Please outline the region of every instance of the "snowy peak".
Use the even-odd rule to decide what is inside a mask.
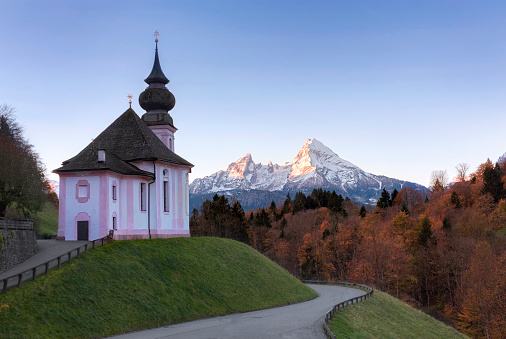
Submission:
[[[328,170],[333,171],[340,171],[348,169],[351,170],[357,170],[361,171],[358,167],[349,162],[342,159],[335,153],[332,150],[316,139],[308,139],[302,148],[292,162],[292,170],[290,174],[290,178],[306,175],[318,169],[322,171]]]
[[[229,176],[236,178],[245,178],[249,180],[253,174],[255,169],[255,164],[250,153],[248,153],[241,157],[237,161],[232,163],[228,166],[227,171],[230,171]]]
[[[316,170],[316,166],[312,166],[312,160],[310,154],[311,149],[310,146],[315,139],[308,139],[291,163],[292,165],[291,171],[289,177],[290,178],[299,177],[307,174]]]

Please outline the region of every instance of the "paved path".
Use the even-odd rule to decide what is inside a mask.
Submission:
[[[26,271],[35,266],[40,265],[54,258],[85,245],[89,241],[68,241],[46,240],[37,240],[37,246],[39,251],[34,255],[28,259],[17,265],[1,273],[0,274],[0,280]],[[23,278],[23,281],[27,280],[31,278],[31,273],[27,273]],[[44,271],[44,267],[40,267],[37,271],[37,275]],[[9,287],[17,282],[13,280],[9,282]],[[57,262],[56,261],[49,266],[52,267],[56,266]],[[72,258],[78,253],[74,252]],[[1,289],[4,286],[0,286]],[[2,285],[1,281],[0,285]]]
[[[319,297],[307,302],[269,309],[200,320],[116,336],[111,338],[132,339],[159,339],[163,338],[176,339],[205,339],[243,338],[247,339],[270,338],[281,338],[322,339],[327,338],[323,331],[323,320],[326,313],[335,305],[345,300],[365,294],[366,292],[356,289],[337,286],[321,285],[307,285],[318,292]]]

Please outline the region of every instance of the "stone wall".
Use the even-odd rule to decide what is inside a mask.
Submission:
[[[33,221],[24,219],[8,219],[0,218],[0,273],[31,257],[37,252],[37,245],[35,233],[33,229]]]
[[[20,219],[4,218],[0,218],[0,229],[4,229],[23,230],[33,230],[33,220],[27,219]]]

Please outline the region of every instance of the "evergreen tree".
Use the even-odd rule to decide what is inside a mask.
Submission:
[[[360,217],[364,218],[366,216],[367,212],[367,211],[364,205],[362,205],[359,213]]]
[[[343,206],[343,198],[340,194],[338,195],[334,190],[330,195],[330,196],[328,200],[328,207],[332,212],[337,213],[341,213],[344,211]]]
[[[280,224],[281,228],[280,238],[284,238],[285,237],[285,233],[284,230],[287,224],[287,221],[285,217],[283,217]]]
[[[268,209],[269,213],[273,218],[274,220],[278,220],[277,208],[275,202],[272,200],[270,205]]]
[[[300,191],[298,192],[297,192],[293,201],[293,214],[297,214],[296,213],[304,210],[306,205],[306,197],[304,193]]]
[[[410,215],[410,212],[408,208],[406,203],[404,201],[401,205],[401,211],[405,213],[407,214],[405,215]]]
[[[459,195],[455,192],[457,191],[453,191],[450,197],[450,201],[454,206],[455,204],[455,208],[458,209],[461,207],[462,207],[461,201]]]
[[[260,213],[259,211],[255,217],[254,224],[255,227],[267,226],[266,227],[270,228],[272,227],[269,216],[265,209],[263,208],[261,208]]]
[[[504,184],[502,180],[502,171],[498,163],[493,167],[486,167],[483,172],[483,186],[481,191],[483,195],[484,194],[490,193],[496,203],[501,199],[506,196],[506,192],[504,188]]]
[[[392,191],[391,195],[390,204],[389,206],[393,206],[394,201],[396,198],[398,194],[399,193],[397,189],[396,188]]]
[[[427,216],[423,215],[419,218],[419,222],[416,227],[417,236],[416,240],[418,245],[426,247],[432,242],[435,242],[435,238],[431,228],[432,224],[430,220]]]
[[[447,232],[451,231],[452,227],[450,219],[446,216],[443,219],[442,225],[442,229],[446,232]]]
[[[249,229],[246,218],[245,213],[239,201],[236,201],[233,205],[231,211],[231,215],[233,219],[234,232],[233,233],[232,238],[241,242],[248,243],[249,239]]]
[[[385,190],[387,189],[383,188],[380,199],[378,201],[376,206],[379,208],[384,209],[385,209],[392,205],[391,204],[390,194]]]
[[[287,196],[285,200],[281,211],[281,215],[283,215],[289,213],[292,209],[292,201],[289,193],[287,193]]]

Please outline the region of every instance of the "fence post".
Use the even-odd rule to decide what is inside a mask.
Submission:
[[[60,255],[57,259],[58,263],[57,265],[59,269],[61,266],[61,257]]]
[[[69,251],[68,254],[68,263],[72,262],[71,261],[71,252],[73,251]]]
[[[7,279],[3,279],[3,290],[2,288],[3,293],[6,293],[7,291],[7,287],[8,279],[6,278]]]
[[[47,275],[49,271],[49,261],[45,263],[45,274]]]
[[[36,275],[36,268],[38,267],[34,267],[33,269],[32,267],[32,280],[35,281]]]
[[[22,277],[23,273],[19,273],[21,274],[18,274],[18,287],[21,287],[22,283]]]

